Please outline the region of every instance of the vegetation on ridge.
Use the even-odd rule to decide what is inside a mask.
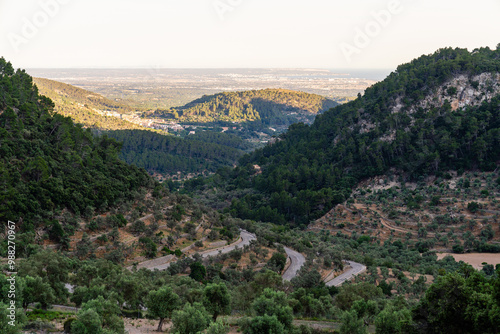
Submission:
[[[442,49],[432,55],[420,57],[408,64],[402,65],[384,80],[367,89],[364,96],[319,115],[313,125],[295,124],[273,144],[242,157],[238,169],[220,171],[218,178],[208,182],[208,189],[214,186],[245,190],[240,196],[233,191],[234,199],[230,209],[231,214],[239,217],[297,226],[304,226],[323,215],[335,205],[346,200],[359,181],[365,178],[383,174],[391,168],[401,170],[412,180],[431,174],[438,174],[444,171],[473,169],[494,170],[500,158],[500,94],[478,105],[453,110],[449,101],[437,102],[425,109],[417,107],[416,112],[409,112],[421,101],[443,84],[457,75],[467,75],[472,81],[475,75],[487,72],[497,76],[500,70],[500,49],[492,50],[485,48],[470,53],[462,49]],[[495,91],[495,81],[485,86],[473,84],[479,92]],[[253,165],[259,165],[261,173],[257,173]],[[455,90],[449,89],[450,94],[457,94]],[[400,102],[399,110],[395,109]],[[220,178],[227,180],[221,183]]]

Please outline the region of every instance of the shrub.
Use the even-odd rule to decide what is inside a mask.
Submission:
[[[467,205],[467,209],[472,213],[473,213],[477,212],[480,208],[480,207],[479,203],[475,202],[471,202]]]

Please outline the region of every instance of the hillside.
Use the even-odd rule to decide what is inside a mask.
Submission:
[[[40,252],[44,248],[58,249],[78,259],[103,258],[116,263],[134,262],[169,254],[168,247],[186,252],[208,248],[223,239],[230,243],[238,233],[232,221],[219,218],[219,214],[195,204],[189,198],[172,194],[147,174],[145,170],[122,162],[118,157],[122,144],[106,135],[94,136],[90,129],[84,129],[69,118],[53,112],[54,104],[49,98],[40,94],[31,77],[22,70],[14,71],[11,64],[0,58],[0,217],[2,221],[0,256],[7,257],[7,225],[15,224],[16,239],[16,257],[21,258]],[[177,154],[186,156],[186,161],[200,162],[188,153],[196,150],[205,152],[205,158],[222,145],[211,147],[208,139],[200,147],[178,138],[173,138]],[[239,152],[234,148],[234,157],[226,157],[229,146],[218,153],[227,159],[235,160]],[[169,138],[145,130],[143,137],[152,142],[151,136]],[[239,146],[237,142],[228,142],[227,145]]]
[[[202,97],[189,103],[182,107],[165,110],[157,110],[153,115],[174,119],[180,122],[198,122],[202,123],[223,121],[228,122],[238,122],[261,121],[263,125],[288,125],[300,121],[311,121],[315,115],[325,111],[337,105],[337,103],[319,95],[280,89],[266,89],[236,92],[226,92]]]
[[[233,166],[249,146],[241,138],[228,134],[205,131],[183,138],[158,134],[150,131],[138,130],[119,130],[104,132],[109,136],[123,142],[120,157],[128,163],[144,168],[152,174],[159,174],[163,177],[178,177],[183,178],[191,174],[198,175],[204,173],[212,173],[225,166]]]
[[[226,179],[233,198],[230,212],[238,217],[282,223],[288,222],[295,226],[304,225],[328,212],[333,206],[348,199],[352,190],[361,180],[386,173],[390,168],[398,170],[408,179],[415,180],[433,174],[437,175],[450,170],[478,170],[493,171],[497,167],[500,156],[500,50],[480,49],[469,53],[466,49],[440,49],[434,54],[421,57],[399,67],[384,80],[367,89],[364,95],[349,103],[337,107],[317,117],[313,125],[295,124],[273,144],[242,157],[239,168],[221,173]],[[257,172],[254,165],[260,166]]]
[[[143,129],[145,129],[141,126],[127,121],[111,115],[128,114],[134,111],[129,107],[106,98],[98,94],[67,84],[47,79],[39,78],[33,78],[33,81],[36,85],[40,94],[48,97],[54,102],[55,106],[54,111],[62,115],[70,117],[77,123],[81,124],[86,128],[94,128],[106,130]]]
[[[14,72],[12,65],[1,58],[0,63],[0,171],[0,216],[4,225],[9,220],[19,223],[18,228],[24,232],[32,232],[39,227],[53,227],[57,232],[57,239],[66,233],[61,228],[67,228],[53,222],[64,211],[77,215],[91,215],[94,211],[103,212],[120,202],[130,198],[142,188],[152,188],[153,182],[144,170],[126,164],[118,159],[120,143],[106,136],[95,138],[89,129],[84,129],[79,125],[75,125],[71,119],[53,112],[54,104],[49,98],[40,95],[30,76],[20,70]]]
[[[500,253],[499,235],[500,195],[500,179],[497,172],[467,172],[460,175],[453,172],[444,174],[440,177],[432,176],[416,181],[406,181],[399,175],[380,176],[364,181],[353,191],[352,198],[344,204],[340,204],[308,227],[312,230],[328,230],[334,233],[343,233],[351,235],[366,235],[386,241],[392,238],[400,238],[414,243],[416,248],[423,253],[431,249],[446,252],[462,253],[467,252],[485,252]]]

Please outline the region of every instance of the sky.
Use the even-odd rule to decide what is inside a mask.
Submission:
[[[264,68],[392,69],[421,55],[432,53],[442,47],[461,47],[471,49],[486,46],[494,49],[500,42],[500,0],[479,0],[475,2],[458,0],[208,0],[0,0],[0,55],[13,63],[14,67],[33,68]]]

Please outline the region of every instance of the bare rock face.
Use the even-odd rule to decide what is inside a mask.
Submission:
[[[500,73],[483,73],[471,77],[464,74],[458,75],[435,89],[422,100],[410,107],[405,108],[403,102],[404,96],[397,98],[391,113],[405,112],[410,115],[416,112],[420,109],[427,111],[433,108],[441,108],[445,103],[449,103],[452,111],[471,106],[480,106],[483,102],[491,100],[495,96],[500,94]],[[392,142],[395,138],[395,131],[384,134],[380,139],[381,141]],[[365,132],[370,131],[371,125],[364,125]]]
[[[462,74],[457,76],[440,86],[431,94],[407,111],[410,115],[420,108],[427,110],[433,107],[442,107],[447,100],[450,103],[453,110],[470,106],[477,106],[484,102],[489,100],[500,93],[500,73],[484,73],[472,77]],[[402,98],[399,98],[392,112],[396,113],[403,110]]]

